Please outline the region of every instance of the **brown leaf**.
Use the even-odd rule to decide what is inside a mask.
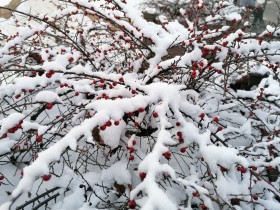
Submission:
[[[118,184],[116,181],[114,184],[114,186],[117,192],[121,194],[125,193],[126,188],[125,185]]]
[[[94,139],[99,145],[104,146],[105,145],[104,141],[100,135],[100,131],[98,127],[95,127],[92,131],[92,135]]]

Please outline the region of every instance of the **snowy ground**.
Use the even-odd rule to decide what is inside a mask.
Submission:
[[[54,11],[55,9],[54,5],[59,3],[59,0],[29,0],[27,1],[22,3],[18,8],[18,10],[26,12],[29,12],[33,14],[44,13],[48,13]],[[279,10],[277,6],[278,3],[280,6],[280,0],[268,0],[266,8],[264,15],[265,20],[269,22],[273,22],[275,23],[277,22],[277,18],[279,14]],[[128,0],[127,2],[132,5],[136,6],[146,0]],[[8,4],[12,0],[1,0],[0,2],[0,6],[4,6]]]
[[[35,15],[38,14],[46,14],[54,12],[56,9],[56,5],[58,5],[62,3],[58,0],[27,0],[22,3],[18,6],[17,10]],[[10,33],[12,34],[15,30],[15,24],[13,20],[7,20],[3,18],[0,17],[0,28],[5,26],[5,31]],[[146,0],[128,0],[127,2],[132,5],[136,6]],[[12,0],[0,0],[0,6],[5,6],[9,4]],[[20,18],[22,16],[16,15]],[[7,28],[7,25],[9,25],[9,28]]]
[[[55,9],[54,5],[60,4],[62,3],[58,1],[60,0],[27,0],[27,1],[22,3],[18,8],[18,10],[22,11],[29,12],[32,14],[44,13],[48,13],[54,11]],[[133,5],[137,6],[138,4],[143,2],[145,0],[128,0],[127,2],[132,5]],[[11,2],[13,0],[0,0],[0,6],[5,6]]]

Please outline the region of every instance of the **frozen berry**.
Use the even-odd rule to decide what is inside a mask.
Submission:
[[[45,105],[46,109],[48,109],[49,110],[53,108],[53,103],[48,103]]]
[[[47,175],[42,176],[43,181],[49,181],[51,178],[51,174]]]
[[[172,159],[171,158],[171,153],[172,152],[168,151],[164,153],[163,152],[163,156],[168,160]]]
[[[139,175],[140,179],[143,181],[146,177],[146,173],[144,172],[140,172]]]
[[[137,205],[135,201],[136,200],[130,200],[128,203],[128,207],[131,209],[135,209]]]

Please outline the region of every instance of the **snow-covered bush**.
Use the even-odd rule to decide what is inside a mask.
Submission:
[[[250,26],[238,13],[221,15],[219,11],[233,5],[223,1],[205,5],[202,0],[191,1],[180,8],[180,14],[184,21],[173,21],[161,15],[158,24],[144,20],[141,13],[124,0],[91,1],[85,0],[69,0],[61,2],[54,14],[33,16],[17,12],[12,20],[17,27],[13,34],[8,34],[3,27],[1,32],[0,65],[1,76],[0,97],[1,112],[0,147],[0,195],[1,210],[12,209],[63,209],[67,210],[106,209],[143,209],[147,210],[206,209],[280,209],[279,174],[280,89],[279,80],[280,43],[279,38],[280,30],[269,26],[260,36],[246,31]]]

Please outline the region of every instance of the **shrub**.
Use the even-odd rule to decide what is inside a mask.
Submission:
[[[279,66],[280,56],[279,27],[268,26],[262,34],[257,35],[248,31],[250,24],[237,13],[223,16],[219,11],[233,5],[224,1],[207,5],[201,0],[192,1],[180,7],[180,22],[161,16],[158,24],[144,20],[141,13],[123,0],[105,1],[70,0],[63,3],[54,14],[33,16],[18,11],[14,14],[26,15],[25,20],[16,15],[14,21],[17,27],[12,36],[2,29],[0,54],[1,70],[0,103],[1,107],[0,152],[1,165],[0,174],[1,194],[7,191],[7,196],[1,196],[1,209],[8,209],[12,206],[18,209],[125,209],[129,208],[156,209],[279,209],[279,168]]]

